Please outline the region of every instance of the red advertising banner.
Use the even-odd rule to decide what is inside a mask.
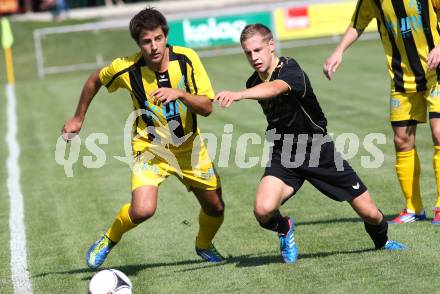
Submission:
[[[277,37],[281,40],[286,40],[312,38],[328,36],[336,36],[344,33],[350,23],[357,1],[355,0],[334,0],[334,2],[317,3],[306,5],[301,5],[284,8],[275,9],[273,16],[275,21]],[[372,31],[376,30],[376,22],[372,22],[366,31]]]
[[[286,10],[285,27],[289,29],[296,29],[305,28],[309,27],[308,7],[295,7],[293,8],[289,8]]]

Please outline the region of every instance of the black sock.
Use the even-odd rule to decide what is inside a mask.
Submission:
[[[388,223],[383,219],[381,223],[377,225],[367,224],[369,223],[364,222],[365,228],[367,232],[370,236],[374,243],[376,249],[380,249],[384,247],[384,246],[388,240],[387,232],[388,228]]]
[[[284,217],[280,214],[279,210],[276,210],[271,217],[268,222],[264,223],[259,222],[260,226],[266,229],[274,231],[282,234],[286,234],[289,230],[289,226],[288,219]]]

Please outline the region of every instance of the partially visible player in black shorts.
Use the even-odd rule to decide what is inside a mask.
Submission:
[[[364,221],[366,231],[372,239],[376,249],[397,250],[407,248],[402,244],[387,238],[388,225],[383,216],[374,203],[365,185],[350,166],[336,150],[333,142],[327,134],[327,121],[314,93],[307,75],[293,58],[275,56],[275,44],[270,29],[261,24],[252,24],[245,27],[241,34],[241,45],[250,64],[255,71],[246,83],[246,90],[238,91],[223,91],[217,94],[216,99],[221,106],[228,107],[235,101],[246,99],[258,100],[268,121],[266,136],[268,141],[273,141],[273,146],[267,166],[259,185],[254,204],[254,214],[262,227],[278,233],[282,258],[287,263],[293,263],[297,260],[298,250],[294,238],[294,221],[292,217],[282,216],[279,210],[280,206],[299,190],[305,179],[325,195],[337,201],[347,201]]]

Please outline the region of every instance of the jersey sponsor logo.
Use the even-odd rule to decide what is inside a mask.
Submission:
[[[433,98],[439,98],[440,96],[440,86],[437,85],[437,86],[432,89],[430,93],[430,96]]]
[[[184,76],[182,76],[178,83],[177,88],[181,90],[186,91],[186,85]]]
[[[390,106],[392,109],[396,109],[400,107],[400,100],[397,98],[391,98],[390,101]]]
[[[387,21],[385,25],[387,29],[391,32],[396,36],[399,34],[404,38],[406,38],[410,36],[412,32],[412,31],[416,31],[424,28],[423,27],[422,19],[421,15],[415,15],[417,16],[412,15],[414,16],[408,16],[404,18],[400,18],[396,21],[390,21],[392,20]]]
[[[180,113],[184,113],[187,111],[187,107],[184,103],[179,100],[177,100],[170,102],[168,107],[154,104],[149,101],[155,99],[150,96],[144,103],[145,109],[150,111],[156,115],[164,117],[165,119],[169,119],[180,115]],[[184,77],[182,76],[177,86],[178,89],[182,90],[186,90],[185,81]],[[163,74],[159,74],[159,82],[168,81],[167,75]],[[150,112],[147,112],[147,116],[154,119],[158,117],[152,116]]]
[[[417,9],[420,13],[421,11],[421,3],[419,1],[415,0],[410,0],[408,6],[408,7],[412,9]]]
[[[215,176],[215,172],[213,168],[207,168],[209,169],[205,172],[204,172],[197,170],[193,170],[195,176],[205,180],[209,179],[214,176]]]
[[[180,108],[185,113],[187,108],[186,105],[179,100],[178,100],[170,102],[167,106],[161,106],[154,104],[149,101],[145,101],[145,105],[146,109],[159,116],[161,116],[167,119],[179,116],[180,114]],[[147,116],[149,116],[149,118],[157,119],[157,117],[156,116],[152,116],[150,112],[147,112]]]
[[[136,156],[136,161],[133,166],[133,170],[137,173],[148,172],[146,173],[150,172],[157,175],[160,173],[158,167],[148,162],[141,162],[141,160],[140,156]]]
[[[410,15],[403,18],[399,18],[395,21],[387,19],[385,23],[385,28],[396,36],[399,34],[404,38],[410,37],[413,30],[414,31],[421,30],[421,29],[425,30],[429,30],[429,27],[423,27],[422,14],[422,6],[419,0],[411,0],[408,5],[409,9],[410,9],[409,13],[415,13],[417,14]]]

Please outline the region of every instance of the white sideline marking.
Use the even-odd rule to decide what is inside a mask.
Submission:
[[[16,101],[14,85],[6,85],[7,107],[7,130],[6,139],[9,152],[7,160],[7,168],[8,172],[7,185],[10,201],[10,216],[9,220],[10,234],[11,262],[11,273],[13,284],[14,293],[21,294],[28,294],[32,293],[32,287],[27,268],[26,238],[24,221],[23,200],[20,184],[20,175],[19,160],[20,148],[16,138],[17,132]]]

